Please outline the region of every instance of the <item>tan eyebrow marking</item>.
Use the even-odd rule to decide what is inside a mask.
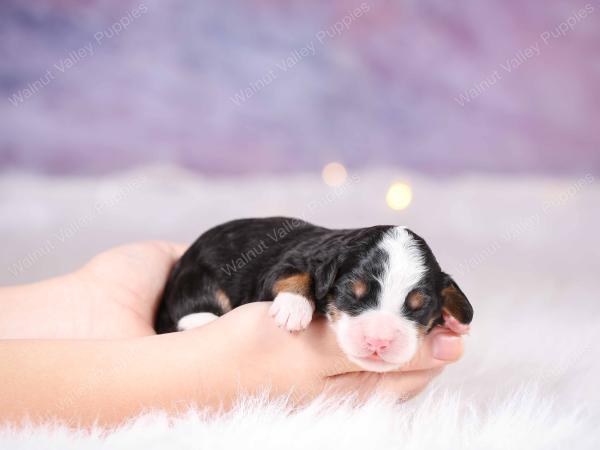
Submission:
[[[361,280],[357,280],[353,282],[352,286],[352,290],[356,297],[359,298],[365,295],[367,291],[367,285]]]
[[[418,309],[422,307],[425,301],[425,296],[420,292],[416,291],[408,295],[407,302],[407,303],[410,308],[414,310]]]

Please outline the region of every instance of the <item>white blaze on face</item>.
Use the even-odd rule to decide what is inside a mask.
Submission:
[[[334,324],[340,346],[351,360],[368,370],[377,371],[393,370],[411,359],[417,350],[418,342],[418,332],[415,323],[402,315],[402,307],[407,296],[421,280],[427,270],[422,253],[416,241],[404,227],[396,227],[388,231],[379,245],[388,258],[382,276],[378,280],[380,284],[379,304],[376,309],[369,310],[354,317],[344,313]]]
[[[381,291],[379,299],[379,310],[395,314],[399,313],[408,294],[419,282],[427,271],[422,253],[416,241],[404,227],[395,227],[389,231],[382,241],[379,246],[388,255],[388,261],[383,276],[378,280],[381,286]]]

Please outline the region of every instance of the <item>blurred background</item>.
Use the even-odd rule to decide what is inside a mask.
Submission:
[[[439,174],[453,174],[477,171],[513,173],[575,173],[600,170],[598,119],[600,115],[600,6],[595,2],[559,0],[509,0],[444,2],[436,0],[377,1],[211,1],[94,0],[83,2],[52,0],[45,2],[3,0],[0,4],[0,115],[0,164],[4,167],[59,174],[105,173],[146,164],[173,163],[206,175],[319,171],[325,163],[339,160],[351,168],[395,166]]]
[[[191,1],[31,1],[5,0],[0,3],[0,227],[2,242],[0,283],[26,282],[71,270],[102,249],[135,239],[166,239],[190,241],[209,226],[235,217],[286,214],[337,227],[363,226],[379,223],[405,223],[429,239],[451,271],[498,271],[519,252],[523,267],[557,266],[564,247],[548,248],[546,240],[564,235],[567,248],[586,248],[587,235],[573,232],[596,224],[597,176],[600,171],[600,8],[596,2],[546,1],[395,1]],[[597,254],[597,246],[590,246],[582,260]]]
[[[557,405],[580,407],[590,393],[569,375],[600,359],[585,357],[597,346],[599,313],[598,280],[600,209],[600,5],[597,1],[435,0],[361,1],[271,0],[139,1],[4,0],[0,1],[0,279],[2,285],[30,282],[73,270],[102,250],[134,240],[161,239],[190,242],[210,226],[239,217],[290,215],[331,227],[355,227],[386,223],[407,225],[428,241],[444,270],[453,275],[476,309],[467,359],[443,378],[445,385],[489,393],[489,386],[519,387],[524,380],[535,380],[541,389],[561,394]]]

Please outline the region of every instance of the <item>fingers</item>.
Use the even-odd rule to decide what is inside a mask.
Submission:
[[[169,247],[170,245],[171,253],[175,259],[177,259],[181,257],[189,247],[189,244],[176,243],[172,242],[165,242]]]
[[[139,246],[158,247],[162,251],[170,256],[174,260],[179,259],[187,249],[189,246],[189,244],[185,244],[168,241],[143,241],[129,245],[134,246]]]
[[[329,322],[323,317],[315,315],[309,327],[301,332],[290,333],[276,327],[268,312],[271,302],[260,302],[246,305],[241,308],[248,309],[248,314],[252,310],[260,324],[254,324],[255,329],[272,336],[267,340],[275,341],[289,349],[297,355],[301,355],[308,365],[325,377],[355,372],[363,372],[365,369],[350,361],[341,349],[338,343],[335,331]],[[457,361],[463,355],[463,340],[460,336],[443,327],[436,327],[432,332],[425,336],[414,357],[406,364],[399,368],[398,372],[409,372],[441,368],[447,364]],[[243,322],[249,321],[247,316]]]
[[[462,337],[443,327],[436,327],[432,332],[425,336],[414,357],[407,363],[399,368],[397,372],[407,372],[440,368],[461,358],[464,350]],[[321,331],[311,325],[308,330],[321,333],[319,338],[324,344],[319,348],[322,349],[324,374],[329,375],[364,371],[365,369],[350,361],[337,344],[335,333],[331,326],[324,327]]]
[[[468,334],[470,330],[470,326],[466,324],[461,323],[460,321],[450,314],[444,310],[443,316],[444,322],[444,326],[457,334],[463,335],[464,334]]]
[[[307,339],[308,345],[311,345],[315,350],[314,358],[320,372],[324,376],[330,376],[354,372],[360,372],[366,370],[348,359],[347,355],[342,351],[338,343],[336,333],[334,329],[326,318],[315,315],[309,327],[302,332]]]
[[[422,391],[432,380],[436,376],[444,369],[442,368],[435,368],[437,369],[417,370],[403,373],[395,372],[382,373],[362,372],[348,373],[329,378],[325,384],[325,394],[332,396],[341,396],[349,394],[355,394],[358,402],[364,402],[372,395],[377,394],[393,398],[397,400],[406,400],[413,397]]]
[[[425,389],[430,382],[443,371],[443,367],[439,367],[434,369],[412,371],[401,373],[393,372],[384,374],[376,389],[375,393],[386,395],[390,395],[399,400],[407,400],[415,396]]]
[[[270,335],[267,341],[276,342],[287,349],[286,353],[291,352],[304,360],[308,367],[326,377],[350,373],[364,372],[365,369],[350,361],[338,344],[335,331],[326,319],[316,315],[308,328],[300,332],[290,333],[276,327],[273,320],[268,313],[270,302],[261,302],[247,305],[241,308],[248,309],[248,313],[254,311],[255,320],[260,322],[253,325],[254,329]],[[457,361],[463,355],[463,342],[460,336],[443,327],[436,327],[432,332],[425,336],[414,357],[397,371],[402,373],[442,368],[447,364]],[[243,322],[248,322],[249,318],[245,316]]]
[[[170,262],[179,259],[189,246],[185,244],[157,240],[153,241],[140,241],[126,244],[111,248],[100,253],[91,259],[90,262],[104,261],[107,258],[114,260],[115,255],[125,256],[129,258],[145,260],[151,257],[155,260],[164,260],[166,256]]]
[[[439,368],[450,363],[455,362],[461,358],[464,350],[463,339],[458,335],[443,327],[436,327],[432,332],[425,336],[415,356],[405,365],[400,368],[401,372]]]
[[[243,305],[234,309],[223,317],[229,317],[237,322],[236,329],[252,328],[252,335],[261,340],[263,346],[268,345],[272,354],[280,354],[282,358],[290,357],[303,363],[309,372],[318,374],[323,377],[349,372],[365,370],[349,361],[338,345],[335,332],[327,320],[322,316],[314,315],[310,324],[307,328],[301,331],[292,332],[279,328],[269,313],[272,302],[256,302]]]

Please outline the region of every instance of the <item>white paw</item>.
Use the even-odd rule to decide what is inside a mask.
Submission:
[[[277,325],[284,328],[289,331],[296,331],[304,329],[308,326],[312,319],[314,311],[314,307],[313,303],[302,295],[286,292],[282,292],[277,295],[270,309],[270,315],[274,318]]]
[[[199,327],[213,321],[219,317],[214,314],[206,312],[197,313],[189,314],[183,317],[178,321],[177,328],[179,331],[183,331]]]

